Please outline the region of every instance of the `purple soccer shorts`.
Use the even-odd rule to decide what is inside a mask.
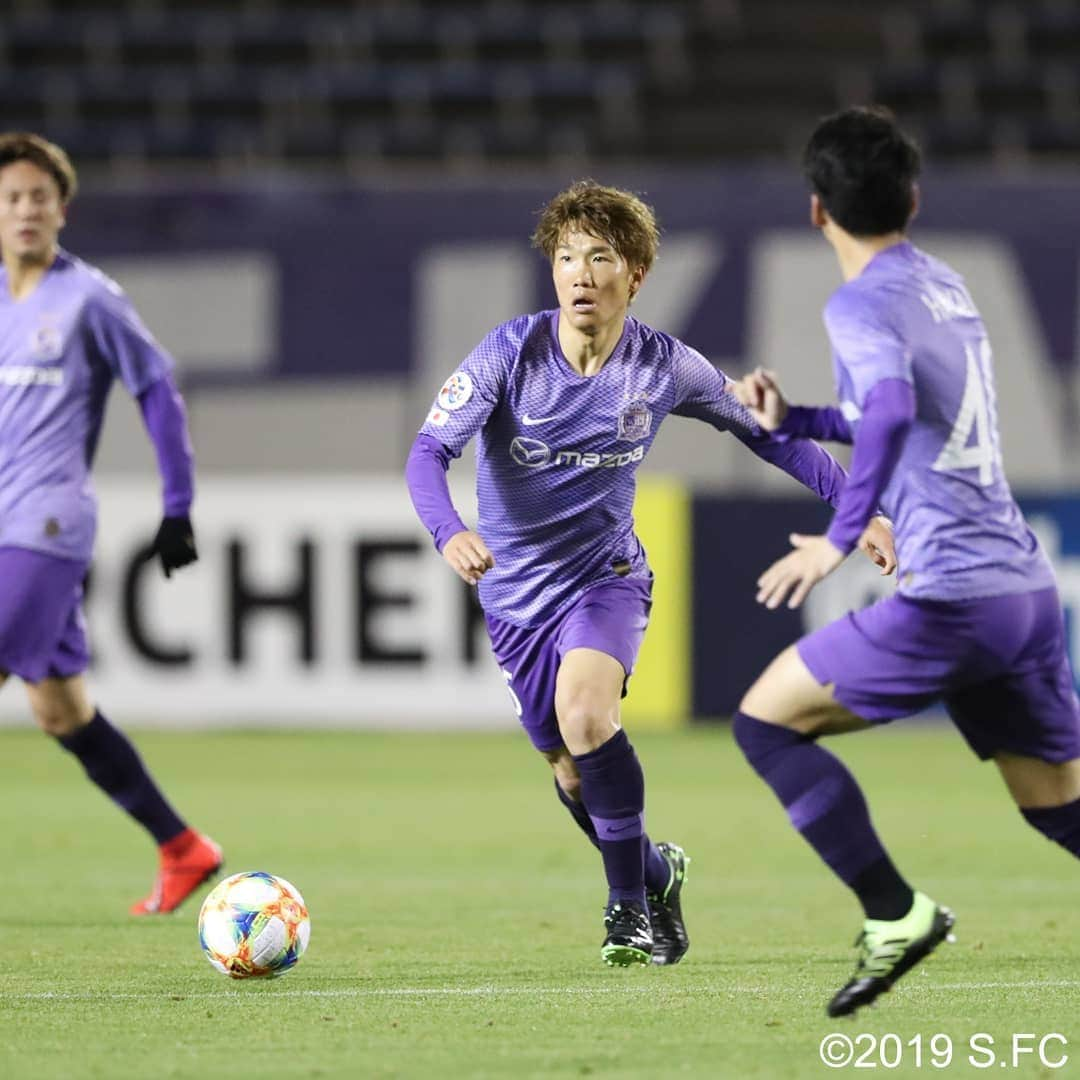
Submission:
[[[610,655],[622,665],[627,679],[631,675],[647,625],[651,603],[651,580],[630,578],[607,581],[589,588],[539,626],[524,628],[487,616],[486,621],[494,655],[507,682],[521,723],[537,750],[548,751],[563,746],[555,712],[556,676],[564,654],[575,648],[591,648]]]
[[[916,601],[898,594],[842,618],[802,638],[797,644],[798,654],[820,684],[833,684],[835,698],[853,713],[878,724],[917,712],[940,701],[977,756],[986,760],[1001,751],[1058,763],[1080,757],[1080,708],[1068,660],[1063,612],[1056,588],[963,601]]]
[[[22,548],[0,547],[0,671],[18,676],[27,682],[35,683],[47,677],[68,677],[83,672],[89,664],[89,650],[81,605],[86,564]]]

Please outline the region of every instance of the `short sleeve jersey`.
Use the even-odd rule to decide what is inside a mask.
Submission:
[[[1007,594],[1041,588],[1054,582],[1050,565],[1014,500],[1002,469],[990,347],[984,324],[959,274],[905,241],[878,253],[859,276],[839,287],[825,308],[825,322],[832,346],[839,406],[856,433],[868,393],[879,381],[898,378],[914,386],[917,414],[881,502],[895,522],[901,593],[916,598],[954,600]]]
[[[62,250],[31,294],[17,302],[11,297],[6,273],[0,268],[0,546],[15,546],[82,561],[90,559],[96,526],[96,500],[89,480],[110,385],[117,377],[134,397],[170,372],[173,363],[147,329],[118,285],[99,271]]]

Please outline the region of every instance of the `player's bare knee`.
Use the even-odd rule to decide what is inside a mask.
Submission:
[[[85,683],[79,676],[57,679],[51,678],[27,685],[28,697],[35,720],[40,728],[47,734],[59,737],[69,735],[87,724],[94,717],[94,708],[87,694]]]
[[[56,737],[62,737],[72,734],[87,722],[76,710],[58,703],[35,704],[32,711],[36,722],[41,730],[47,734]]]
[[[589,735],[595,724],[594,714],[588,709],[571,706],[558,714],[558,725],[564,741],[572,753],[582,753],[581,745],[590,741]]]
[[[599,707],[594,701],[586,697],[572,699],[559,710],[558,715],[559,728],[565,743],[572,753],[577,754],[585,753],[597,748],[613,736],[617,728],[617,723],[608,708]]]
[[[852,713],[834,698],[832,684],[821,685],[805,665],[795,647],[789,647],[776,657],[745,694],[740,703],[740,711],[751,717],[813,736],[851,731],[866,726],[866,722]]]
[[[803,711],[797,703],[792,703],[766,672],[763,676],[756,681],[744,695],[739,704],[739,711],[756,719],[786,727],[798,726]]]

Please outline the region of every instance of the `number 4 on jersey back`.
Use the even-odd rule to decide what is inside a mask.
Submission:
[[[932,466],[935,471],[942,472],[978,468],[978,481],[981,486],[988,486],[994,482],[994,465],[1000,465],[1000,458],[990,370],[991,354],[989,341],[982,337],[977,346],[969,344],[964,347],[967,360],[964,392],[958,414],[949,437]],[[971,443],[973,428],[975,437]]]

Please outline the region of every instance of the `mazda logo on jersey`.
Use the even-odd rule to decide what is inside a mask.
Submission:
[[[645,453],[645,445],[638,445],[634,450],[621,453],[606,453],[561,449],[552,450],[548,445],[540,441],[519,436],[514,438],[510,445],[510,455],[515,462],[527,468],[540,468],[552,463],[556,466],[578,467],[587,469],[608,468],[617,468],[635,464],[643,460]]]
[[[510,455],[515,462],[527,468],[537,468],[542,467],[548,463],[551,457],[551,451],[548,445],[538,440],[518,436],[513,439],[510,445]]]

